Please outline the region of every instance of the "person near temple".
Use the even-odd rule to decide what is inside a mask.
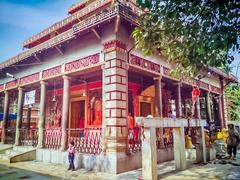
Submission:
[[[132,116],[130,112],[128,115],[128,134],[129,144],[131,148],[132,146],[132,150],[134,150],[134,130],[135,124],[133,116]]]
[[[236,159],[237,149],[238,144],[239,140],[239,135],[237,131],[235,129],[233,124],[229,124],[228,127],[228,131],[227,146],[227,151],[229,155],[229,157],[231,160],[235,160]]]
[[[176,118],[176,116],[171,109],[170,111],[169,109],[168,113],[168,117],[171,118]]]
[[[69,144],[68,150],[68,154],[69,166],[68,170],[70,170],[74,171],[75,169],[74,163],[75,153],[75,148],[74,143],[72,140]]]

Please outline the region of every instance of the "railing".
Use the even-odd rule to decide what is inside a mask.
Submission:
[[[100,128],[86,128],[82,129],[68,129],[68,143],[72,141],[74,142],[75,146],[77,152],[93,154],[100,154],[102,151],[102,129]]]
[[[6,128],[6,141],[5,139],[6,144],[14,144],[15,142],[15,135],[16,129],[14,128]]]
[[[61,143],[61,139],[62,135],[61,130],[60,128],[54,128],[50,129],[46,129],[44,130],[45,132],[44,131],[45,135],[45,148],[52,149],[56,149],[54,150],[60,149]]]
[[[141,128],[139,127],[135,127],[133,128],[129,128],[128,131],[128,150],[130,153],[134,153],[140,151],[141,151],[141,137],[142,139]]]
[[[23,46],[26,46],[33,42],[38,40],[50,34],[51,33],[56,31],[79,19],[84,17],[98,10],[102,10],[100,9],[105,6],[110,4],[111,2],[111,0],[100,0],[95,2],[94,2],[90,4],[86,7],[70,16],[64,19],[63,20],[56,23],[50,27],[44,30],[36,35],[33,36],[24,41]]]
[[[34,129],[32,128],[30,129],[22,128],[18,131],[20,131],[20,145],[25,146],[31,146],[36,147],[38,143],[38,129]]]

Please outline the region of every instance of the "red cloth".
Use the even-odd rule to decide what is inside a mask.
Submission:
[[[192,93],[192,99],[193,105],[196,103],[197,99],[200,95],[200,91],[199,88],[193,88]]]
[[[134,120],[132,116],[128,116],[128,128],[134,128],[135,124]]]

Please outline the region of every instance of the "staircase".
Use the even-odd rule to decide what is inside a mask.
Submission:
[[[15,146],[11,149],[9,149],[5,151],[5,154],[0,154],[0,162],[7,162],[11,163],[15,162],[28,161],[35,160],[36,158],[36,148],[34,148],[31,146]]]

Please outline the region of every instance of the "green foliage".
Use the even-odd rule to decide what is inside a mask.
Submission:
[[[237,41],[238,33],[240,32],[239,17],[239,12],[240,4],[235,0],[154,0],[137,0],[138,5],[148,10],[139,19],[140,26],[134,30],[133,35],[136,45],[136,47],[142,49],[145,55],[150,55],[157,52],[160,53],[168,59],[171,63],[176,64],[176,71],[184,76],[189,76],[193,77],[202,70],[210,66],[213,67],[228,67],[233,60],[229,53],[229,49],[235,50],[239,48]]]
[[[228,111],[230,112],[228,112],[230,116],[232,121],[237,120],[239,120],[240,122],[240,85],[239,83],[236,83],[232,84],[228,86],[227,85],[226,92],[226,96],[228,97],[229,103],[228,108],[229,106]]]

